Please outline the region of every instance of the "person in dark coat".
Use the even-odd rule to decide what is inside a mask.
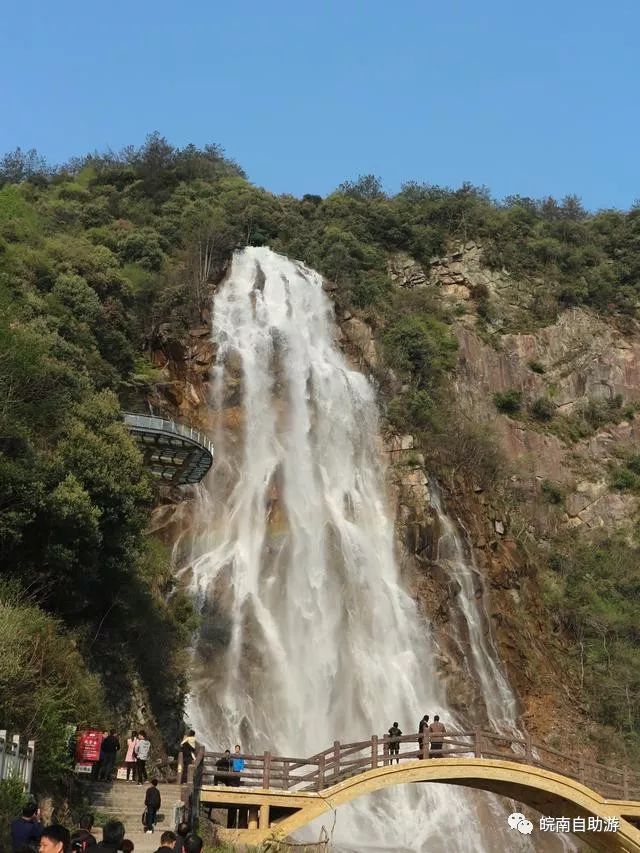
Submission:
[[[74,832],[71,837],[71,843],[72,853],[83,853],[86,849],[96,845],[97,841],[95,837],[91,832],[93,826],[94,818],[93,814],[84,814],[79,821],[79,829]]]
[[[192,728],[183,740],[180,747],[182,759],[182,770],[181,783],[183,784],[187,782],[189,765],[193,763],[195,758],[197,746],[195,738],[195,732]]]
[[[203,846],[203,839],[199,836],[193,833],[187,837],[185,842],[184,849],[184,853],[201,853]]]
[[[183,853],[184,844],[189,833],[189,827],[188,823],[184,822],[180,822],[177,827],[176,831],[177,839],[174,846],[174,853]]]
[[[105,781],[110,781],[115,766],[117,753],[120,749],[120,743],[116,731],[112,730],[102,743],[101,750],[103,757],[99,778]]]
[[[389,744],[389,751],[391,758],[391,764],[395,754],[397,763],[399,763],[399,737],[402,736],[402,732],[399,728],[397,722],[393,722],[393,726],[389,728],[388,733],[390,737]]]
[[[30,846],[37,847],[43,831],[43,827],[40,818],[40,810],[36,804],[31,804],[24,807],[22,811],[22,816],[12,821],[10,825],[11,840],[14,853],[20,848],[26,846]]]
[[[106,822],[103,828],[103,839],[96,847],[91,850],[91,853],[119,853],[122,848],[122,844],[125,834],[125,829],[124,824],[120,821],[111,820]]]
[[[418,740],[418,747],[421,752],[428,746],[424,742],[425,738],[428,738],[429,719],[429,715],[425,714],[421,720],[418,729],[420,736]],[[420,755],[420,759],[424,757],[424,753]]]
[[[229,773],[231,770],[231,754],[229,749],[227,749],[224,754],[216,763],[216,769],[224,773]],[[229,785],[229,777],[225,775],[223,776],[214,775],[214,785]]]
[[[158,787],[158,780],[153,778],[149,787],[146,792],[145,799],[145,833],[153,833],[156,816],[161,806],[161,796]]]

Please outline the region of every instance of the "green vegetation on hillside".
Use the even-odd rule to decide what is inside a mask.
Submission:
[[[358,312],[371,322],[394,377],[386,414],[392,428],[426,436],[447,432],[447,379],[457,359],[450,319],[428,294],[394,290],[387,269],[389,254],[403,250],[425,266],[454,242],[480,240],[487,264],[536,282],[548,313],[581,303],[605,312],[635,314],[640,294],[640,208],[587,214],[575,199],[534,201],[516,196],[496,204],[485,189],[466,184],[455,190],[410,182],[390,198],[372,175],[344,184],[327,197],[275,195],[252,185],[239,167],[216,146],[175,148],[155,133],[140,148],[83,157],[53,170],[34,152],[16,151],[0,160],[0,562],[12,585],[0,600],[1,620],[20,629],[27,648],[50,636],[46,660],[52,719],[74,722],[127,717],[134,694],[145,691],[168,744],[176,744],[185,688],[183,656],[193,624],[189,603],[175,590],[167,555],[144,535],[154,490],[119,416],[123,401],[141,400],[154,372],[142,356],[143,344],[164,321],[185,329],[205,319],[212,291],[236,247],[265,244],[311,265],[337,284],[337,306]],[[26,736],[43,736],[45,724],[28,712],[36,698],[29,665],[5,675],[0,663],[0,716]],[[448,432],[446,447],[452,466],[473,465],[486,486],[501,466],[490,434],[469,421]],[[529,415],[549,429],[569,428],[546,399],[534,402]],[[55,741],[41,759],[41,780],[50,781],[64,766]],[[571,626],[575,578],[565,583],[561,608]],[[494,401],[501,411],[519,413],[522,403],[508,392]],[[69,660],[93,690],[88,698],[77,680],[67,678]],[[625,622],[620,654],[629,656],[635,638]],[[476,294],[478,312],[488,320],[490,307],[483,294]],[[592,426],[602,413],[587,411],[579,419]],[[616,593],[605,607],[610,614],[622,599]],[[531,371],[545,373],[542,364],[531,362]],[[562,500],[549,490],[548,501]]]
[[[640,755],[640,626],[637,606],[640,593],[640,550],[622,538],[603,536],[596,542],[567,541],[550,557],[547,584],[547,601],[558,623],[573,639],[573,664],[577,681],[584,690],[590,716],[599,724],[621,732],[635,759]],[[603,743],[612,736],[608,729],[602,736]],[[616,743],[614,749],[619,752],[621,744]]]

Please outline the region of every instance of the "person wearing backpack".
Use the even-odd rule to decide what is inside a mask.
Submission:
[[[84,853],[91,847],[96,845],[97,841],[95,837],[91,832],[93,826],[94,818],[93,814],[84,814],[79,821],[79,829],[74,832],[71,837],[71,847],[72,853]]]
[[[158,787],[158,780],[153,778],[149,787],[146,792],[145,799],[145,811],[144,818],[145,833],[152,833],[157,814],[161,806],[161,796]]]
[[[139,739],[134,752],[136,759],[136,772],[138,785],[141,785],[147,781],[146,762],[149,756],[151,744],[147,738],[146,734],[143,730],[139,732]]]

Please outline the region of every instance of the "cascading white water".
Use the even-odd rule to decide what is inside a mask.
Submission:
[[[438,545],[437,559],[452,580],[459,585],[455,601],[460,611],[464,633],[456,629],[455,639],[468,667],[468,676],[478,684],[486,712],[486,716],[492,730],[518,734],[518,715],[516,698],[503,672],[493,640],[489,631],[481,579],[470,552],[467,557],[461,536],[454,523],[443,509],[439,489],[435,483],[431,483],[431,504],[439,520],[441,533]]]
[[[213,334],[218,347],[212,398],[220,426],[233,408],[236,431],[219,427],[216,440],[217,459],[200,512],[208,532],[196,546],[199,554],[192,564],[192,585],[202,608],[203,624],[194,663],[188,718],[209,748],[224,748],[240,740],[245,751],[269,749],[285,755],[310,755],[335,741],[361,740],[386,730],[395,719],[406,732],[415,731],[422,713],[438,713],[453,728],[464,726],[449,710],[433,664],[435,641],[400,581],[394,557],[393,526],[384,501],[376,405],[372,388],[362,375],[350,369],[332,340],[332,311],[318,274],[263,247],[236,252],[229,276],[214,299]],[[496,849],[496,839],[478,817],[477,806],[491,823],[482,795],[434,784],[401,787],[340,809],[334,837],[341,849],[405,851],[480,851]],[[490,671],[490,650],[481,645],[483,665]],[[519,840],[510,837],[510,849],[518,849]]]

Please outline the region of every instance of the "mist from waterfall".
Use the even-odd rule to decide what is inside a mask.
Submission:
[[[423,713],[438,713],[452,729],[465,727],[448,706],[434,663],[437,643],[401,582],[394,555],[394,527],[385,499],[377,410],[372,387],[363,375],[350,369],[333,339],[332,307],[315,272],[265,248],[249,248],[235,254],[231,270],[214,299],[213,336],[218,348],[212,379],[215,422],[216,463],[200,505],[200,522],[207,530],[194,546],[191,581],[204,620],[194,658],[188,716],[202,741],[213,750],[241,743],[245,752],[269,750],[282,755],[311,755],[334,742],[360,740],[385,731],[396,719],[405,732],[414,732]],[[333,838],[340,849],[477,853],[496,849],[489,798],[448,785],[402,785],[339,809]],[[488,678],[501,685],[505,677],[491,664],[494,649],[478,645]],[[464,618],[479,621],[478,613],[467,610]],[[510,838],[510,849],[520,849],[520,839]],[[233,410],[235,430],[225,421]],[[322,822],[331,829],[332,815]],[[461,579],[462,596],[469,594]]]

